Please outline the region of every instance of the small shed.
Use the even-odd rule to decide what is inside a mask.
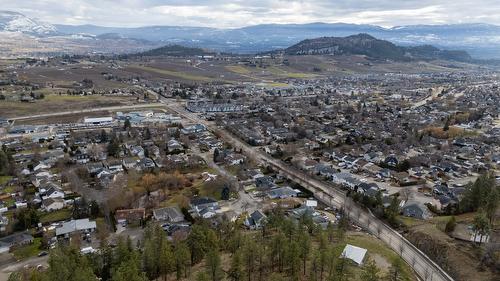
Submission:
[[[358,265],[362,265],[366,255],[367,251],[367,249],[362,248],[348,244],[347,244],[343,251],[341,255],[341,258],[345,258],[349,259],[353,261]]]

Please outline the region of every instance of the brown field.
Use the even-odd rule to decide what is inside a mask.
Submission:
[[[132,105],[135,101],[135,97],[125,97],[93,96],[84,96],[48,95],[45,99],[36,101],[32,103],[25,103],[18,101],[0,101],[0,111],[2,117],[7,118],[40,114],[47,113],[69,111],[79,109],[89,109],[99,107],[105,107],[125,105]]]

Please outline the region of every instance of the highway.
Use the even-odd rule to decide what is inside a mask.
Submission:
[[[318,200],[331,207],[344,208],[349,219],[384,242],[404,259],[414,270],[421,280],[430,281],[451,281],[455,280],[450,276],[438,265],[401,235],[372,214],[369,210],[363,208],[355,203],[338,187],[326,182],[318,180],[314,178],[302,171],[288,165],[263,153],[256,148],[249,145],[226,131],[207,121],[200,118],[195,114],[187,111],[178,103],[172,100],[162,99],[167,108],[192,122],[203,124],[226,142],[237,148],[241,148],[244,154],[248,157],[258,162],[269,165],[280,172],[291,180],[296,182],[311,191]]]

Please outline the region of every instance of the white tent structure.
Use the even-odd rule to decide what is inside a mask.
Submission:
[[[349,259],[353,261],[358,265],[362,265],[367,252],[367,249],[362,248],[347,244],[343,251],[341,255],[341,258],[345,258]]]

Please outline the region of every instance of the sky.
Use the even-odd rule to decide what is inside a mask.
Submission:
[[[487,23],[500,25],[500,0],[334,0],[0,0],[0,9],[14,11],[51,23],[68,24],[92,24],[106,26],[132,27],[154,25],[201,26],[224,28],[232,28],[269,23],[281,23],[340,22],[362,24],[371,24],[389,27],[402,25],[423,24]]]

